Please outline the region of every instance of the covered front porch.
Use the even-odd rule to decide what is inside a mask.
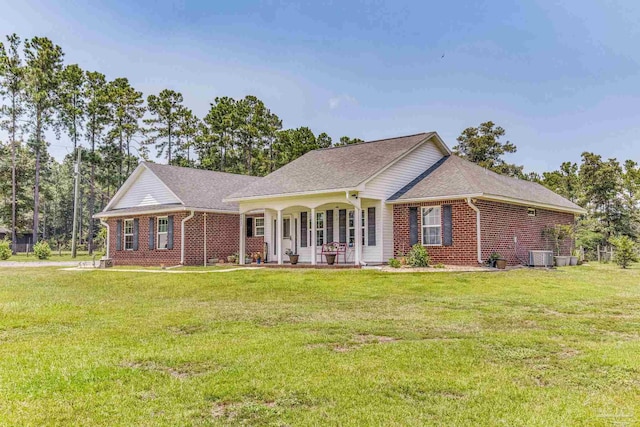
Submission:
[[[359,266],[368,262],[380,262],[383,254],[377,236],[381,235],[382,221],[378,218],[382,213],[382,201],[373,199],[360,199],[357,192],[343,192],[336,194],[265,200],[258,202],[241,202],[240,207],[240,254],[245,253],[247,236],[260,235],[264,237],[265,246],[262,258],[266,266],[273,265],[295,267],[290,262],[290,255],[297,255],[299,268],[327,265],[327,255],[335,255],[335,266],[339,268],[343,266]],[[262,218],[255,217],[255,213],[260,211],[264,213]],[[253,221],[247,221],[248,215],[254,216]],[[244,261],[244,257],[240,257],[240,263]]]

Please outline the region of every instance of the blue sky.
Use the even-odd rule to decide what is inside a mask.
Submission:
[[[43,34],[64,48],[67,62],[105,73],[109,79],[123,76],[146,95],[168,88],[183,92],[186,104],[202,117],[215,97],[256,95],[283,119],[285,127],[309,126],[317,133],[324,131],[336,139],[343,135],[371,139],[436,130],[451,147],[462,130],[490,119],[507,129],[507,138],[519,148],[508,160],[525,166],[526,170],[555,170],[563,160],[578,161],[582,151],[593,151],[606,157],[640,159],[640,1],[456,1],[438,2],[366,1],[292,2],[206,1],[129,1],[56,2],[24,0],[2,7],[0,34],[19,33],[23,38]],[[52,152],[59,158],[67,153],[69,142],[53,141]]]

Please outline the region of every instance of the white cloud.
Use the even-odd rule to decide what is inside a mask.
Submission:
[[[349,95],[343,94],[329,99],[329,108],[332,110],[336,109],[342,105],[345,104],[350,104],[354,105],[357,104],[357,100],[353,97]]]

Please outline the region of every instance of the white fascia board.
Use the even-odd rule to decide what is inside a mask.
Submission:
[[[231,211],[211,209],[193,207],[183,206],[177,206],[175,207],[169,207],[161,209],[153,209],[130,212],[118,212],[117,210],[113,211],[104,211],[94,215],[93,218],[109,218],[116,217],[135,216],[165,213],[189,211],[224,214],[240,215],[238,211]]]
[[[478,193],[474,194],[469,194],[449,195],[417,198],[386,201],[387,204],[397,204],[414,203],[434,201],[445,200],[453,200],[469,198],[476,198],[484,200],[495,201],[518,205],[524,206],[535,207],[548,210],[572,213],[577,214],[583,214],[587,211],[581,208],[576,209],[554,205],[535,202],[522,199],[512,198],[482,193]]]
[[[476,193],[472,194],[468,194],[448,195],[427,197],[407,199],[388,200],[384,203],[391,204],[397,204],[414,203],[434,201],[447,200],[453,200],[470,198],[478,198],[482,196],[482,193]]]
[[[524,206],[535,207],[548,210],[571,213],[576,214],[584,214],[588,211],[582,208],[573,208],[554,205],[530,201],[522,199],[487,194],[482,195],[477,197],[479,198],[492,201],[496,201],[519,205]]]
[[[236,202],[253,201],[265,199],[284,199],[293,197],[306,196],[318,195],[335,193],[339,193],[347,191],[357,191],[357,189],[349,188],[338,188],[334,189],[328,189],[291,193],[282,193],[270,195],[249,196],[245,197],[231,198],[226,198],[222,201],[226,203],[232,202]]]

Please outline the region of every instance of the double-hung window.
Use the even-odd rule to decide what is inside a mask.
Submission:
[[[323,212],[317,212],[316,215],[316,244],[321,246],[324,242],[325,226],[325,213]]]
[[[254,236],[259,237],[265,236],[264,235],[264,217],[257,217],[254,219],[255,229]]]
[[[442,244],[441,231],[441,209],[438,205],[434,207],[422,207],[422,244],[428,246],[437,246]]]
[[[348,210],[348,241],[349,247],[353,247],[356,239],[355,234],[356,229],[355,220],[355,210]],[[366,209],[361,209],[361,243],[364,247],[366,244]]]
[[[167,249],[168,241],[168,217],[157,217],[157,249]]]
[[[348,243],[349,247],[353,247],[355,242],[355,215],[354,210],[349,210],[348,213]]]
[[[134,219],[128,219],[124,221],[124,249],[127,250],[133,250],[134,232]]]

